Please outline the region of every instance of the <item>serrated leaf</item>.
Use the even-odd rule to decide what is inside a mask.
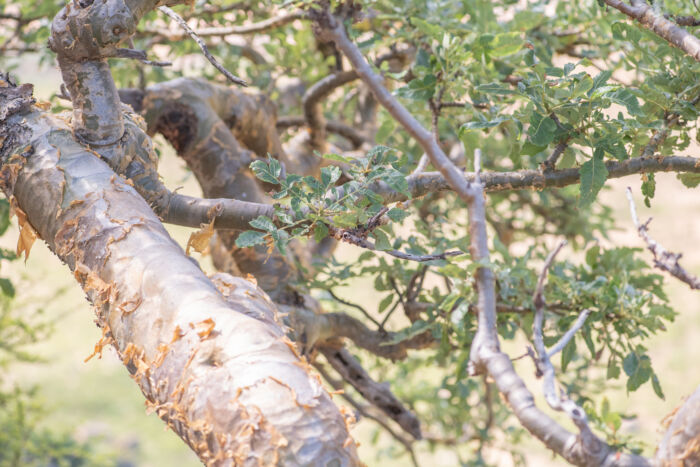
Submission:
[[[628,89],[621,88],[604,95],[612,101],[621,105],[625,106],[630,115],[635,116],[643,116],[644,114],[641,110],[636,96]]]
[[[265,243],[265,238],[267,234],[264,232],[254,231],[245,231],[239,234],[236,240],[236,245],[240,248],[250,247],[256,245]]]
[[[254,228],[270,232],[278,229],[277,228],[272,220],[268,217],[263,215],[256,218],[248,223]]]
[[[391,208],[386,214],[392,221],[397,222],[402,222],[405,218],[409,216],[408,212],[404,210],[396,208]]]
[[[392,247],[388,237],[386,233],[379,229],[372,231],[372,235],[375,239],[375,246],[377,250],[383,251],[392,249]]]
[[[593,84],[592,88],[588,92],[589,97],[597,90],[601,87],[605,85],[612,75],[612,71],[608,70],[604,70],[599,73],[593,80]]]
[[[557,129],[556,123],[549,117],[547,117],[536,112],[534,112],[530,119],[530,126],[527,133],[529,134],[531,143],[536,146],[547,146],[553,141],[555,133]]]
[[[601,148],[595,148],[593,157],[582,165],[579,170],[580,176],[580,197],[579,206],[584,207],[590,205],[595,199],[598,193],[604,185],[608,175],[608,171],[603,160],[604,152]]]
[[[327,189],[339,179],[342,173],[340,167],[336,166],[330,166],[326,167],[321,167],[321,181],[323,185],[325,190]]]

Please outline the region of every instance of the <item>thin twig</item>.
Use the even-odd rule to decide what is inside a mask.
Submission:
[[[212,56],[203,40],[199,37],[195,31],[191,29],[184,19],[180,17],[177,13],[167,6],[161,6],[157,8],[179,24],[181,28],[186,31],[189,36],[194,39],[204,55],[210,62],[216,68],[233,83],[243,86],[247,86],[247,83],[242,79],[237,77],[231,73],[224,67]]]
[[[700,279],[696,276],[686,271],[679,263],[682,254],[676,254],[668,251],[661,245],[648,235],[648,226],[651,221],[651,218],[643,224],[640,224],[637,214],[635,205],[631,189],[628,187],[626,191],[629,202],[630,210],[634,224],[636,227],[640,236],[646,243],[654,258],[654,265],[658,268],[665,271],[685,283],[692,289],[700,289]]]
[[[325,289],[333,299],[340,303],[358,310],[366,317],[372,322],[380,328],[381,328],[380,323],[373,318],[363,307],[355,303],[349,302],[339,297],[330,289]]]

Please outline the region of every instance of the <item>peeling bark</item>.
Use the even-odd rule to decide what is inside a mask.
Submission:
[[[68,265],[94,305],[104,336],[97,349],[111,343],[146,397],[148,405],[209,465],[359,465],[353,440],[349,437],[346,422],[322,386],[285,335],[286,328],[278,322],[276,308],[265,293],[245,280],[221,274],[210,280],[170,237],[142,197],[90,151],[74,141],[71,128],[63,121],[32,107],[26,89],[11,115],[7,113],[0,122],[2,190],[15,202],[42,239]],[[14,94],[3,86],[0,101],[4,105]]]

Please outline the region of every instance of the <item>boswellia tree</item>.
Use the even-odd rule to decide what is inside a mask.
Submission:
[[[466,465],[483,465],[486,452],[501,451],[521,460],[518,444],[530,436],[571,464],[589,466],[700,465],[700,389],[677,409],[653,458],[643,457],[634,440],[620,435],[620,413],[589,398],[606,390],[592,375],[600,367],[607,380],[622,380],[629,392],[647,386],[663,398],[662,385],[646,352],[645,340],[671,323],[675,314],[662,289],[664,275],[699,289],[700,282],[651,236],[648,224],[637,219],[632,192],[628,191],[633,222],[655,262],[647,266],[630,247],[604,249],[593,240],[614,226],[611,210],[595,200],[608,178],[641,177],[644,203],[653,203],[656,172],[674,172],[691,189],[700,183],[700,158],[679,155],[697,135],[700,41],[689,29],[700,24],[687,2],[437,0],[428,2],[395,0],[188,3],[172,0],[70,0],[66,5],[20,0],[1,4],[0,49],[6,58],[33,52],[56,59],[64,82],[52,103],[34,100],[30,77],[3,74],[0,83],[0,183],[20,226],[18,254],[28,255],[36,237],[42,239],[74,275],[92,303],[103,335],[95,350],[111,345],[142,391],[149,407],[208,465],[361,465],[349,427],[352,416],[341,411],[326,387],[342,395],[358,415],[376,420],[417,463],[414,442],[451,446]],[[202,188],[202,198],[180,194],[164,185],[158,173],[157,132],[187,164]],[[333,291],[354,278],[369,278],[382,299],[369,311]],[[204,78],[185,78],[164,60],[195,53]],[[166,232],[164,222],[195,228],[184,251]],[[206,276],[188,253],[208,249],[219,274]],[[507,355],[500,343],[520,335],[533,343],[519,355]],[[357,254],[348,261],[333,256],[337,243],[352,244]],[[528,388],[520,376],[524,371],[541,377],[542,387]],[[571,422],[567,428],[550,416],[561,411]],[[536,406],[532,391],[542,391],[547,406]]]

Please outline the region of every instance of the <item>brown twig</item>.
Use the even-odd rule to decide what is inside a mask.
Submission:
[[[218,69],[227,79],[236,84],[243,86],[247,86],[247,83],[242,79],[236,76],[231,73],[217,61],[209,51],[205,43],[197,33],[189,27],[186,21],[182,18],[173,10],[166,6],[160,6],[158,9],[176,22],[198,45],[204,55],[214,67]]]

